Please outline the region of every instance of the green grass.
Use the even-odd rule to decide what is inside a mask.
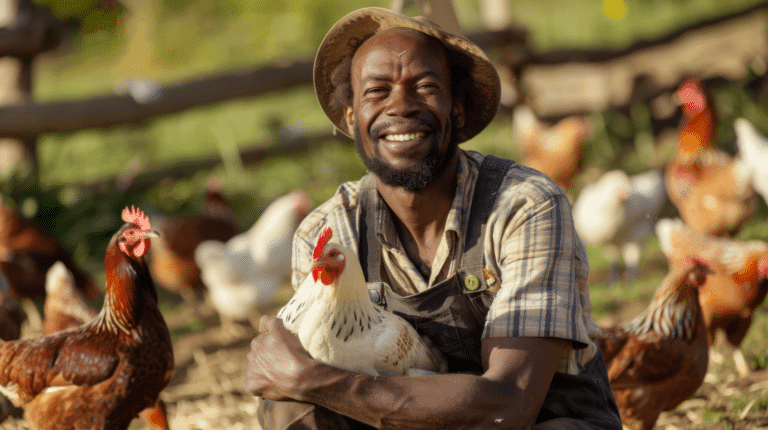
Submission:
[[[765,411],[768,407],[768,394],[763,394],[756,397],[746,398],[748,397],[740,398],[733,398],[734,405],[736,410],[743,410],[748,404],[754,400],[755,402],[750,411],[755,412]]]

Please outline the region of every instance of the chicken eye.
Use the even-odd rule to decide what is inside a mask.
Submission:
[[[330,256],[328,257],[335,257],[339,255],[339,252],[336,250],[331,250],[328,255]]]

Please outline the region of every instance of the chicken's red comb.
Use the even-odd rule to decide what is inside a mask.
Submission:
[[[698,93],[703,93],[703,84],[699,79],[695,78],[688,78],[680,85],[678,90],[690,90],[694,91]]]
[[[327,227],[321,234],[318,239],[316,246],[313,252],[313,259],[316,259],[322,256],[325,244],[329,241],[332,236],[332,231],[331,227]]]
[[[130,209],[127,207],[123,210],[121,215],[124,222],[131,223],[137,226],[142,230],[147,231],[151,229],[149,220],[147,216],[138,208],[136,208],[132,205]]]

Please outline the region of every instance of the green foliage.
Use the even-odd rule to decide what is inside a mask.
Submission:
[[[717,423],[723,425],[725,429],[733,429],[733,423],[727,419],[727,415],[723,409],[724,408],[713,408],[706,406],[704,407],[703,422],[708,424]]]
[[[206,328],[205,324],[200,318],[196,317],[192,317],[187,324],[183,326],[175,327],[169,329],[171,341],[174,342],[186,336],[197,333],[203,332]],[[161,300],[160,307],[162,312],[173,312],[163,308],[163,303]],[[183,310],[179,309],[175,312],[180,312]]]
[[[593,318],[597,320],[604,320],[611,319],[615,322],[624,322],[632,318],[646,308],[660,282],[667,272],[667,264],[658,246],[658,241],[654,235],[649,239],[644,248],[639,277],[637,281],[629,285],[623,282],[612,284],[606,282],[607,276],[610,266],[605,256],[603,247],[586,244],[590,266],[589,284]]]
[[[608,17],[602,10],[603,2],[598,0],[582,1],[542,0],[544,1],[512,2],[513,19],[516,23],[535,30],[531,34],[531,39],[534,49],[543,51],[555,49],[581,48],[588,47],[621,49],[641,40],[651,40],[659,34],[743,9],[759,2],[752,0],[741,0],[726,2],[715,0],[652,1],[644,0],[626,0],[628,15],[624,20],[616,21]]]
[[[118,18],[122,10],[119,0],[32,0],[36,3],[46,6],[55,17],[75,27],[81,32],[85,34],[93,33],[99,31],[109,31],[114,29],[117,24]]]
[[[768,394],[762,394],[755,397],[740,397],[738,396],[733,398],[734,409],[739,411],[744,410],[748,404],[754,400],[755,402],[749,411],[754,413],[765,412],[768,408]]]

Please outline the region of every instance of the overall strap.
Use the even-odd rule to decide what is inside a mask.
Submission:
[[[509,168],[514,165],[514,161],[500,158],[487,154],[480,166],[471,204],[467,229],[465,233],[464,247],[462,259],[462,266],[473,265],[482,265],[483,248],[482,239],[486,230],[487,222],[499,192],[499,188]]]
[[[359,191],[359,200],[360,214],[358,238],[358,257],[362,267],[365,278],[367,282],[381,282],[381,251],[375,228],[376,216],[376,194],[375,179],[372,173],[368,173],[361,181]]]

